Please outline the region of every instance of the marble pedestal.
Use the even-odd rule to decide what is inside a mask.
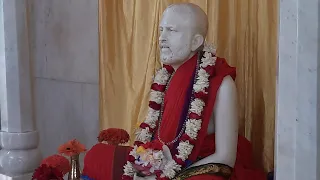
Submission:
[[[0,94],[1,116],[1,122],[0,143],[1,147],[0,154],[0,179],[21,179],[25,180],[30,179],[30,175],[39,165],[41,159],[40,152],[38,148],[38,133],[35,127],[33,112],[33,106],[31,89],[32,85],[31,79],[30,68],[28,32],[27,19],[27,1],[15,0],[0,0]]]

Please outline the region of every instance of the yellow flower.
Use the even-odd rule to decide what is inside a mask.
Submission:
[[[140,146],[137,148],[137,153],[140,154],[141,153],[145,153],[146,151],[144,147]]]

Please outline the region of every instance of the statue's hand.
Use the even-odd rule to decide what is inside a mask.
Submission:
[[[134,176],[134,180],[156,180],[156,175],[148,175],[146,173],[142,172],[139,172],[145,175],[146,175],[148,176],[142,177],[140,177],[135,174]],[[172,156],[170,149],[167,147],[169,146],[163,145],[163,154],[166,160],[169,161],[173,159]],[[162,168],[159,169],[161,169],[164,168],[165,164],[163,164]]]
[[[172,156],[170,149],[167,147],[169,146],[163,145],[162,149],[163,147],[163,153],[166,159],[169,161],[173,159]]]

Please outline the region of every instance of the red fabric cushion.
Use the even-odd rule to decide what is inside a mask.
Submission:
[[[123,172],[123,166],[125,165],[127,157],[128,154],[131,149],[131,147],[125,146],[119,146],[109,145],[101,143],[99,143],[92,147],[86,154],[86,155],[84,159],[84,164],[83,175],[85,175],[96,180],[120,180]]]

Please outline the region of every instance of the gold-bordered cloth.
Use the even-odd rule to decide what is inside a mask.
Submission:
[[[207,164],[194,167],[188,168],[179,173],[173,180],[184,180],[191,177],[202,175],[210,175],[224,177],[222,178],[228,179],[231,177],[233,169],[227,165],[214,163],[209,163],[211,164]]]

